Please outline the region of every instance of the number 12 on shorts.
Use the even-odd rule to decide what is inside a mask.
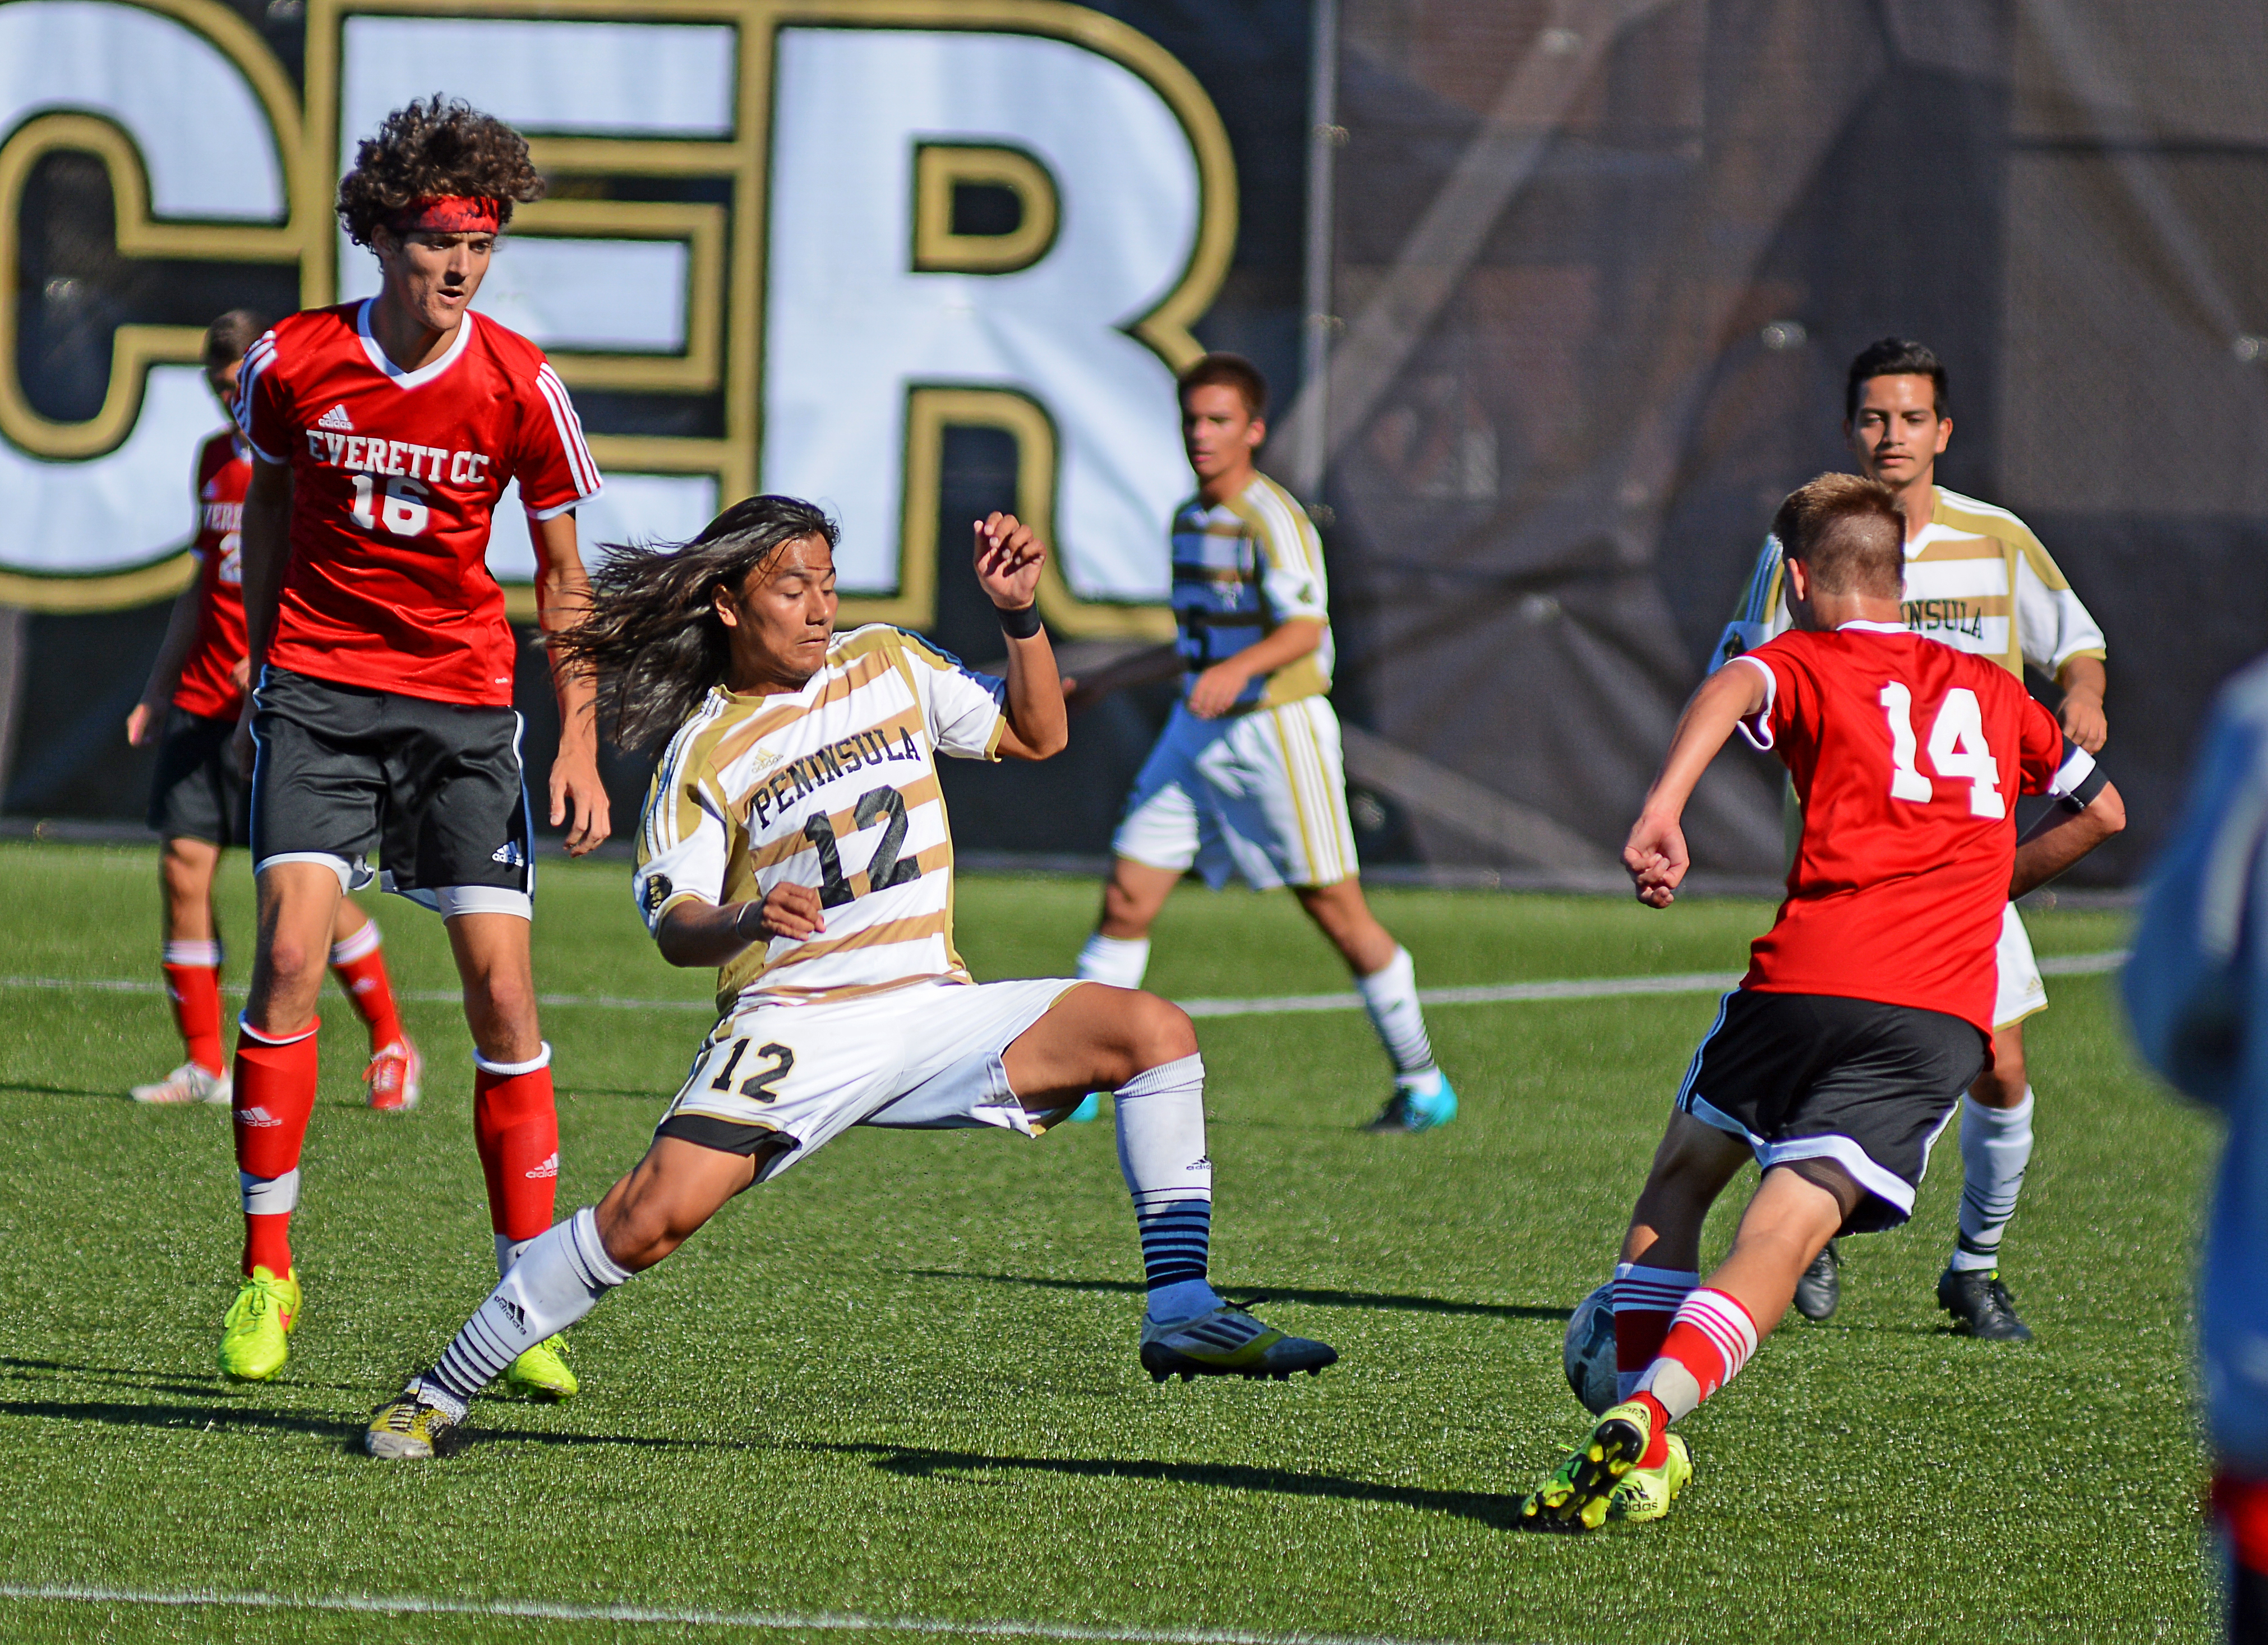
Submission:
[[[768,1103],[777,1100],[779,1084],[793,1069],[795,1057],[792,1048],[773,1041],[756,1048],[757,1063],[751,1065],[754,1070],[738,1083],[737,1093],[744,1098]],[[708,1083],[708,1090],[721,1092],[733,1091],[733,1080],[752,1045],[748,1039],[736,1039],[710,1053],[712,1063],[722,1054],[722,1066]]]
[[[1973,690],[1956,687],[1947,692],[1929,731],[1927,751],[1936,771],[1948,779],[1970,782],[1970,810],[1973,816],[1998,819],[2006,816],[2006,803],[1997,788],[1999,767],[1985,739],[1980,704]],[[1918,741],[1912,722],[1912,694],[1906,684],[1892,681],[1881,686],[1878,699],[1885,713],[1891,741],[1890,794],[1893,799],[1926,804],[1935,795],[1932,779],[1917,768]]]

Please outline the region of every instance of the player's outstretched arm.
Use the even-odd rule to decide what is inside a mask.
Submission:
[[[610,804],[598,773],[594,682],[586,668],[568,663],[555,650],[549,652],[561,723],[560,745],[549,776],[550,826],[568,825],[565,845],[570,855],[580,856],[596,848],[610,834]],[[539,563],[536,588],[541,627],[547,635],[562,633],[580,622],[588,610],[589,585],[580,557],[574,515],[572,510],[529,525]]]
[[[2074,812],[2060,804],[2018,845],[2009,894],[2012,900],[2023,895],[2057,877],[2126,825],[2123,800],[2114,786],[2106,782],[2083,810]]]
[[[1690,865],[1681,825],[1683,810],[1700,776],[1742,720],[1766,707],[1765,680],[1756,666],[1727,666],[1705,679],[1690,701],[1674,732],[1671,746],[1626,841],[1622,858],[1632,878],[1638,900],[1657,908],[1668,907]]]
[[[163,716],[175,690],[198,627],[199,586],[195,580],[177,599],[170,614],[168,625],[143,693],[125,723],[129,746],[142,747]]]
[[[290,466],[254,457],[240,526],[241,594],[247,633],[247,678],[258,681],[275,628],[282,583],[289,555],[289,532],[293,486]],[[252,775],[254,752],[250,728],[256,701],[248,690],[232,744],[244,775]]]
[[[996,511],[974,525],[974,563],[979,584],[999,613],[1008,650],[1005,730],[998,748],[1001,756],[1037,761],[1061,751],[1068,742],[1068,714],[1051,645],[1035,612],[1036,590],[1047,552],[1027,526],[1012,516]]]
[[[715,905],[692,900],[682,901],[665,913],[654,934],[659,951],[667,963],[684,967],[723,966],[752,944],[782,936],[799,942],[824,930],[823,907],[817,890],[799,883],[784,882],[774,886],[762,900]]]

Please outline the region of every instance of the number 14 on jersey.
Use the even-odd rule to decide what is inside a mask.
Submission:
[[[1969,805],[1972,816],[1998,819],[2006,817],[2006,802],[1998,787],[1999,766],[1986,741],[1980,703],[1972,689],[1955,687],[1946,693],[1928,732],[1927,753],[1940,777],[1970,783]],[[1891,739],[1890,795],[1896,800],[1926,804],[1935,797],[1933,779],[1917,767],[1918,741],[1913,723],[1911,691],[1906,684],[1894,681],[1882,685],[1879,695]]]

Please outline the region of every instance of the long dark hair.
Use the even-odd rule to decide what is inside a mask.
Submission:
[[[735,591],[793,540],[816,535],[834,548],[840,528],[821,508],[800,499],[767,494],[746,499],[725,510],[688,543],[608,545],[591,580],[591,601],[584,620],[550,642],[565,663],[591,671],[597,681],[600,721],[617,746],[636,750],[668,736],[689,717],[710,689],[727,679],[729,649],[726,631],[716,615],[713,593],[720,586]]]

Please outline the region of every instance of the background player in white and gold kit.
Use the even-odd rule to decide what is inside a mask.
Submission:
[[[1177,881],[1194,865],[1216,889],[1234,873],[1259,890],[1286,885],[1345,959],[1395,1070],[1396,1088],[1371,1129],[1419,1132],[1447,1123],[1456,1113],[1456,1094],[1434,1063],[1409,954],[1373,915],[1363,896],[1344,789],[1339,726],[1329,700],[1334,657],[1322,544],[1296,498],[1255,467],[1265,434],[1266,383],[1248,360],[1210,353],[1181,374],[1179,391],[1185,450],[1200,486],[1171,522],[1173,592],[1185,692],[1140,773],[1113,844],[1114,863],[1098,927],[1079,958],[1079,976],[1136,988],[1146,970],[1150,928]],[[1145,675],[1146,656],[1110,671],[1121,684]],[[1091,692],[1110,683],[1094,676],[1079,684]]]
[[[584,1316],[605,1292],[666,1257],[736,1194],[788,1169],[855,1124],[917,1129],[990,1126],[1035,1136],[1094,1089],[1114,1091],[1120,1159],[1135,1206],[1150,1293],[1139,1355],[1151,1375],[1283,1377],[1336,1360],[1328,1346],[1285,1335],[1221,1300],[1206,1281],[1211,1190],[1203,1113],[1203,1066],[1187,1016],[1155,995],[1063,979],[976,983],[953,948],[953,848],[935,763],[938,757],[1045,759],[1065,745],[1066,709],[1052,653],[1032,603],[1045,551],[1014,518],[996,514],[976,526],[976,575],[999,612],[1009,655],[1005,681],[976,674],[912,634],[880,624],[836,635],[833,522],[808,503],[766,496],[736,504],[680,551],[618,549],[595,579],[591,613],[570,648],[597,676],[620,741],[638,745],[676,727],[647,797],[633,892],[665,958],[678,966],[718,966],[719,1016],[642,1161],[604,1197],[536,1239],[433,1367],[372,1420],[366,1444],[379,1457],[430,1457],[475,1395],[525,1349]]]
[[[2104,636],[2036,537],[2014,513],[1936,485],[1933,465],[1951,440],[1944,365],[1921,343],[1890,337],[1869,346],[1854,359],[1847,374],[1845,437],[1863,473],[1897,492],[1907,525],[1904,617],[1913,631],[1997,662],[2021,679],[2027,663],[2054,679],[2064,693],[2059,716],[2066,735],[2092,755],[2106,742]],[[1992,1061],[1962,1103],[1961,1143],[1965,1180],[1955,1246],[1937,1295],[1961,1330],[1992,1340],[2030,1338],[1998,1274],[1998,1252],[2032,1152],[2033,1095],[2025,1071],[2021,1022],[2048,1004],[2022,920],[2011,904],[2003,916]],[[1780,543],[1768,537],[1736,617],[1721,639],[1712,668],[1788,628]],[[1833,1311],[1837,1284],[1831,1246],[1808,1274],[1797,1305],[1815,1319]]]

